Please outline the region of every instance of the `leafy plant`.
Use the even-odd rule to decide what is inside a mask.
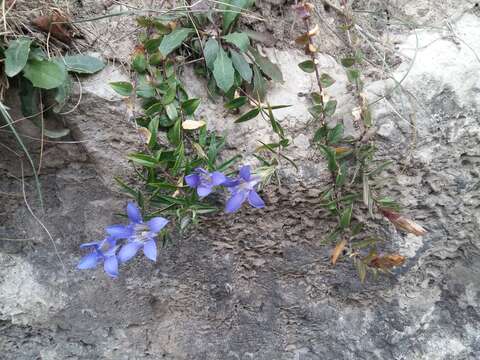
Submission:
[[[105,65],[100,59],[85,55],[79,55],[60,57],[49,57],[42,48],[37,46],[31,38],[21,37],[8,43],[4,50],[4,64],[5,74],[10,78],[18,79],[20,86],[20,96],[23,115],[29,118],[36,124],[41,126],[39,122],[40,115],[44,110],[41,105],[43,98],[53,98],[55,103],[52,107],[54,112],[59,113],[70,96],[72,83],[69,73],[84,74],[93,74],[103,69]],[[47,137],[55,138],[64,136],[69,133],[67,129],[53,131],[45,128],[44,133]]]

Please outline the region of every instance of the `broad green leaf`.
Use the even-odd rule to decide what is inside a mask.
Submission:
[[[327,138],[329,143],[334,144],[338,143],[341,140],[343,135],[344,129],[343,125],[339,123],[334,128],[329,130]]]
[[[39,90],[34,87],[30,81],[22,77],[20,80],[20,89],[19,94],[21,109],[23,116],[31,118],[38,117],[39,113]]]
[[[146,50],[149,54],[152,54],[156,52],[159,48],[160,44],[162,40],[162,37],[157,37],[159,38],[151,38],[147,40],[144,44],[144,46]]]
[[[309,73],[313,73],[315,70],[315,65],[313,61],[311,60],[306,60],[306,61],[299,63],[298,66],[305,72]]]
[[[325,105],[324,112],[325,116],[332,116],[335,112],[337,104],[337,101],[335,100],[329,100]]]
[[[169,119],[172,120],[172,121],[177,119],[178,117],[178,113],[175,104],[171,103],[165,106],[166,113]]]
[[[247,51],[250,45],[250,41],[248,36],[244,33],[234,32],[223,36],[223,39],[229,43],[230,43],[236,46],[240,51],[245,52]]]
[[[66,79],[67,75],[65,68],[61,65],[53,61],[49,61],[45,60],[41,61],[35,60],[30,60],[26,65],[23,70],[24,76],[32,82],[33,86],[44,89],[52,89],[62,85]]]
[[[328,87],[334,84],[335,82],[335,80],[329,75],[325,73],[321,75],[320,80],[322,86],[324,87]]]
[[[251,82],[252,76],[252,70],[250,66],[243,56],[231,48],[230,53],[234,68],[237,70],[241,77],[243,79],[249,83]]]
[[[360,77],[360,71],[357,69],[348,69],[347,72],[347,76],[350,82],[356,82]]]
[[[215,60],[216,60],[219,50],[219,46],[218,42],[214,39],[213,38],[209,38],[209,39],[206,43],[204,49],[204,54],[205,60],[207,67],[211,70],[213,70]]]
[[[219,52],[216,59],[214,63],[214,67],[213,74],[216,81],[218,87],[225,92],[226,92],[233,86],[234,82],[234,69],[232,65],[232,62],[223,49],[219,49]]]
[[[164,36],[161,42],[159,49],[160,52],[164,57],[171,53],[174,50],[179,47],[182,43],[188,36],[194,32],[194,30],[189,28],[178,28],[174,30],[169,34]]]
[[[22,70],[23,70],[27,62],[30,51],[30,46],[32,42],[32,39],[26,38],[20,38],[9,43],[8,47],[5,51],[5,72],[7,76],[12,77],[18,74]]]
[[[355,64],[356,60],[354,57],[348,57],[341,59],[341,62],[342,66],[347,67],[347,68],[353,66]]]
[[[147,64],[145,56],[143,53],[140,53],[135,55],[132,62],[132,66],[135,71],[139,73],[144,73],[146,69]]]
[[[246,104],[246,103],[248,99],[246,96],[240,96],[240,97],[233,99],[224,105],[226,109],[237,109]]]
[[[177,146],[181,143],[182,138],[181,123],[181,119],[178,119],[175,123],[173,127],[168,131],[167,135],[168,139],[172,145]]]
[[[266,95],[266,82],[259,69],[258,66],[254,65],[253,68],[253,83],[254,85],[253,90],[253,96],[259,100],[263,100]]]
[[[83,55],[76,55],[72,56],[66,56],[62,59],[67,69],[67,71],[72,72],[83,74],[93,74],[103,69],[105,65],[103,61],[97,58],[91,56]]]
[[[249,52],[253,55],[255,62],[266,75],[274,81],[279,82],[284,82],[282,73],[280,69],[277,65],[273,63],[266,57],[261,56],[259,52],[250,46]]]
[[[111,82],[110,85],[115,92],[122,96],[130,96],[133,90],[133,87],[131,83],[130,82],[126,82],[120,81],[122,82]]]
[[[192,115],[196,110],[200,104],[200,99],[196,98],[192,98],[182,103],[182,108],[186,115]]]
[[[256,117],[260,112],[261,108],[256,108],[254,109],[253,109],[244,114],[237,119],[236,118],[235,123],[240,123],[248,121]]]
[[[224,2],[226,5],[223,14],[223,32],[228,33],[231,27],[238,17],[243,9],[245,9],[250,6],[251,2],[250,0],[225,0]]]
[[[144,75],[139,75],[138,78],[137,82],[136,93],[139,97],[146,98],[146,99],[151,98],[155,96],[155,89],[148,80],[146,76]]]

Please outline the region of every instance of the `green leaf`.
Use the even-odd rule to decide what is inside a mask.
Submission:
[[[182,138],[181,131],[181,119],[179,118],[175,123],[173,127],[171,128],[167,134],[168,139],[172,145],[177,146],[181,143]]]
[[[122,96],[130,96],[133,90],[133,87],[131,83],[130,82],[126,82],[120,81],[122,82],[111,82],[110,85],[115,92]]]
[[[161,43],[162,39],[162,37],[157,37],[159,38],[152,38],[147,40],[144,44],[144,46],[148,53],[151,54],[155,53],[158,49]]]
[[[268,109],[268,115],[270,120],[271,126],[273,131],[280,136],[280,138],[284,139],[284,131],[280,123],[277,121],[276,120],[273,114],[272,108],[269,104]]]
[[[343,135],[344,129],[343,125],[341,124],[337,124],[334,128],[329,130],[327,138],[329,143],[334,144],[338,143],[341,139]]]
[[[192,98],[182,103],[182,108],[186,115],[191,115],[195,112],[199,105],[201,101],[197,98]]]
[[[172,121],[177,119],[178,117],[178,113],[175,104],[171,103],[165,106],[166,113],[169,119],[172,120]]]
[[[250,0],[224,0],[226,5],[223,14],[223,32],[228,33],[231,27],[238,17],[243,9],[245,9],[250,6]]]
[[[157,164],[157,160],[153,157],[140,153],[135,153],[127,155],[127,159],[139,164],[145,167],[152,168],[156,166]]]
[[[232,62],[224,50],[220,48],[218,55],[214,63],[214,67],[213,74],[216,81],[218,87],[225,92],[226,92],[233,86],[234,82],[234,69],[232,65]]]
[[[323,113],[324,109],[322,105],[320,104],[316,104],[309,108],[308,110],[313,117],[316,118],[317,118]]]
[[[164,36],[161,42],[159,49],[160,53],[165,57],[182,44],[182,43],[188,36],[194,32],[193,29],[187,28],[178,28],[174,30],[169,34]]]
[[[145,56],[143,53],[140,53],[135,55],[132,62],[132,66],[135,71],[139,73],[145,73],[147,64]]]
[[[175,100],[176,96],[177,88],[176,84],[171,84],[174,86],[170,86],[165,94],[162,98],[162,103],[163,105],[167,105],[171,103]]]
[[[253,85],[254,83],[253,92],[254,96],[259,100],[263,100],[266,95],[266,82],[262,75],[260,69],[255,64],[253,67]]]
[[[12,77],[18,74],[24,68],[27,63],[28,58],[30,51],[30,46],[32,42],[32,39],[26,38],[21,38],[10,42],[8,47],[5,51],[5,72],[7,76]]]
[[[253,109],[244,114],[237,119],[236,118],[235,123],[240,123],[248,121],[256,117],[260,112],[261,108],[256,108],[254,109]]]
[[[244,56],[232,49],[230,49],[231,59],[233,63],[234,68],[237,70],[241,77],[243,79],[249,83],[251,82],[252,76],[252,70],[249,63],[245,60]]]
[[[327,135],[327,128],[324,126],[322,126],[316,131],[314,135],[314,139],[312,139],[316,142],[318,142],[324,139]]]
[[[309,60],[302,62],[297,65],[305,72],[309,73],[313,73],[315,70],[315,65],[313,61],[312,60]]]
[[[324,154],[327,159],[329,171],[334,173],[337,169],[336,155],[335,150],[328,146],[323,145],[319,145],[322,150]]]
[[[335,82],[335,80],[329,75],[325,73],[321,75],[320,80],[322,86],[326,88],[334,84]]]
[[[347,77],[350,82],[356,82],[360,77],[360,71],[357,69],[348,69],[347,72]]]
[[[236,46],[240,51],[245,52],[247,51],[250,45],[250,41],[248,36],[244,33],[235,32],[224,36],[223,37],[224,40]]]
[[[219,45],[218,43],[215,39],[211,38],[206,42],[203,52],[204,52],[205,61],[207,66],[210,70],[213,70],[215,60],[216,60],[219,50]]]
[[[67,71],[82,74],[92,74],[96,73],[101,70],[106,66],[103,61],[97,58],[91,56],[83,55],[75,55],[73,56],[66,56],[62,59],[67,69]]]
[[[280,69],[277,65],[273,63],[266,57],[261,56],[258,51],[251,47],[250,46],[249,52],[253,55],[255,62],[265,74],[275,82],[284,82],[282,73]]]
[[[335,112],[337,104],[337,101],[335,100],[329,100],[325,105],[324,112],[325,116],[332,116]]]
[[[350,206],[345,209],[341,215],[340,222],[340,226],[345,229],[349,227],[351,220],[353,208],[353,204],[350,205]]]
[[[362,260],[356,258],[355,263],[357,270],[361,283],[365,283],[364,282],[366,278],[367,268],[365,264]]]
[[[24,76],[32,82],[33,86],[44,89],[52,89],[62,85],[66,79],[67,75],[65,68],[61,65],[53,61],[46,61],[32,60],[27,63],[23,70]]]
[[[151,98],[155,96],[155,88],[151,85],[149,81],[145,75],[139,75],[137,81],[136,93],[139,97],[146,98]]]
[[[246,104],[246,103],[248,99],[246,96],[241,96],[239,97],[234,99],[225,104],[225,108],[230,109],[237,109]]]
[[[347,68],[353,66],[355,64],[356,60],[354,57],[348,57],[341,59],[341,65]]]

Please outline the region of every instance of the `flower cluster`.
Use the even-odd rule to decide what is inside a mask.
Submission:
[[[89,269],[94,268],[103,261],[105,272],[112,277],[117,277],[119,263],[123,263],[134,257],[141,248],[143,251],[144,255],[152,261],[156,261],[157,255],[157,247],[155,239],[159,232],[167,225],[168,221],[162,217],[155,217],[144,223],[139,207],[132,203],[127,204],[127,213],[130,223],[126,225],[113,225],[106,228],[107,238],[96,242],[82,244],[80,248],[90,248],[92,251],[87,255],[83,257],[77,267],[79,269]],[[120,240],[123,243],[119,244]]]
[[[261,182],[261,178],[251,174],[250,166],[246,165],[240,168],[238,177],[230,178],[222,173],[217,171],[210,173],[203,169],[199,168],[195,169],[195,172],[185,177],[185,180],[188,186],[197,190],[197,194],[202,198],[209,195],[217,187],[222,186],[230,192],[230,196],[226,203],[225,212],[232,213],[240,209],[243,203],[248,199],[249,204],[255,208],[262,208],[266,205],[256,191],[256,186]]]

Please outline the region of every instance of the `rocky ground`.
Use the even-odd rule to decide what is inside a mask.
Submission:
[[[311,147],[312,130],[308,125],[307,101],[303,95],[314,87],[313,78],[293,65],[305,59],[292,43],[297,26],[286,1],[268,0],[259,3],[259,13],[272,21],[244,24],[270,34],[273,42],[263,49],[282,68],[286,83],[271,87],[268,101],[295,105],[276,114],[294,140],[290,155],[299,163],[300,171],[285,167],[282,187],[268,189],[266,210],[245,209],[238,215],[205,220],[200,228],[163,249],[156,265],[141,258],[123,267],[120,279],[112,280],[99,271],[80,272],[74,269],[80,257],[79,244],[101,236],[104,226],[119,220],[113,215],[125,206],[125,198],[112,183],[114,176],[125,176],[131,171],[124,155],[139,144],[124,103],[108,87],[107,82],[126,78],[120,54],[128,54],[134,43],[128,18],[112,18],[88,27],[98,41],[90,48],[111,61],[105,71],[82,81],[80,105],[63,119],[72,132],[71,143],[45,143],[41,180],[45,195],[45,214],[37,208],[31,175],[26,168],[25,190],[29,204],[51,234],[51,239],[24,204],[19,159],[7,151],[0,152],[0,346],[2,359],[129,359],[215,360],[434,359],[480,359],[480,147],[480,13],[474,1],[355,1],[359,26],[378,41],[369,54],[374,64],[366,69],[366,89],[370,102],[379,99],[372,108],[378,132],[379,157],[395,160],[384,186],[385,192],[401,201],[411,217],[429,230],[423,238],[404,234],[385,226],[384,233],[392,240],[389,246],[409,258],[404,266],[390,276],[360,284],[351,263],[342,260],[334,269],[328,263],[329,249],[318,244],[329,226],[318,203],[319,190],[328,176],[322,158]],[[328,91],[340,102],[336,119],[351,128],[353,103],[344,71],[337,61],[345,46],[329,32],[336,15],[319,0],[316,4],[325,35],[318,37],[321,67],[338,81]],[[210,126],[227,135],[229,149],[246,153],[257,146],[256,139],[269,140],[269,128],[259,120],[236,126],[220,104],[204,98],[200,111]],[[92,16],[120,10],[90,0],[74,10],[78,16]],[[110,44],[119,48],[100,46],[113,22],[130,35]],[[205,98],[205,84],[184,70],[191,94]],[[392,13],[390,23],[364,11],[373,9]],[[21,130],[35,138],[35,130],[22,121]],[[14,142],[2,131],[0,141],[14,148]],[[31,140],[30,147],[38,150],[38,141]],[[14,118],[21,117],[14,105]]]

